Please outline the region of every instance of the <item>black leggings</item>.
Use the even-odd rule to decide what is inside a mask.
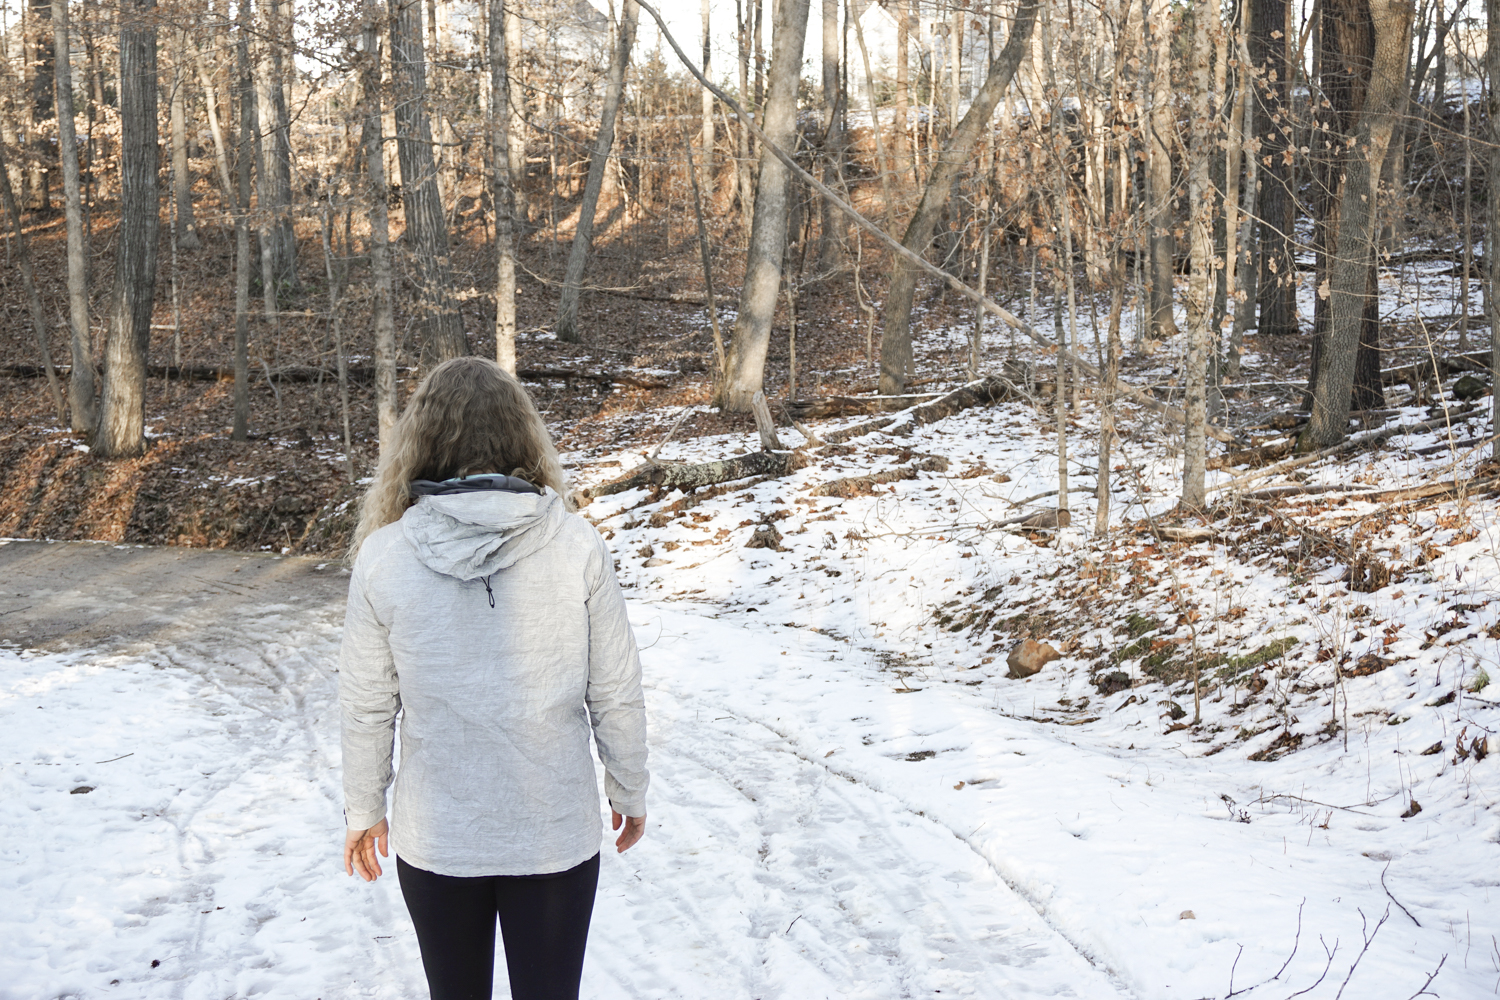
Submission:
[[[502,933],[513,1000],[577,1000],[587,937],[598,881],[600,858],[596,856],[562,873],[525,876],[456,877],[431,873],[396,859],[399,882],[415,928],[432,1000],[492,1000],[496,914]]]

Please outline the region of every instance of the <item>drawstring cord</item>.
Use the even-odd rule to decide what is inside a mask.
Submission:
[[[495,600],[493,592],[491,588],[490,579],[488,575],[481,578],[481,579],[484,584],[488,597],[489,605],[492,609],[495,608]]]

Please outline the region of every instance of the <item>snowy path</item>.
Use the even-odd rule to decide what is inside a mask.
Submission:
[[[12,544],[0,549],[8,584],[0,609],[0,635],[11,648],[0,650],[0,863],[0,997],[418,997],[424,995],[414,941],[392,877],[367,888],[337,873],[338,815],[337,733],[332,665],[340,608],[337,573],[300,561],[200,553],[143,561],[139,550]],[[1111,997],[1128,995],[1090,965],[962,839],[888,795],[793,752],[794,743],[686,684],[680,646],[645,655],[649,672],[659,660],[662,681],[650,689],[654,781],[649,839],[623,858],[606,853],[584,990],[592,997]]]

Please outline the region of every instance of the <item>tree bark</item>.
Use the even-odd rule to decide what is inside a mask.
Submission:
[[[371,322],[374,333],[375,385],[378,435],[382,454],[386,453],[398,414],[396,394],[396,342],[393,314],[393,280],[390,256],[388,207],[389,189],[385,170],[381,78],[381,54],[375,0],[364,0],[363,45],[361,77],[363,103],[363,136],[370,232],[369,253],[374,289]]]
[[[21,272],[36,341],[48,382],[49,390],[59,421],[67,419],[67,411],[51,355],[47,321],[36,282],[19,209],[12,186],[3,149],[4,144],[0,142],[0,197],[15,240],[15,250]]]
[[[765,363],[780,285],[790,206],[790,175],[785,165],[767,147],[761,150],[746,268],[736,320],[731,335],[726,379],[717,387],[716,403],[727,412],[748,412],[754,394],[763,390]],[[767,98],[763,111],[765,135],[770,143],[789,148],[795,135],[797,92],[810,0],[780,0],[776,12]]]
[[[97,421],[95,394],[96,376],[93,364],[89,324],[87,268],[85,254],[80,176],[70,60],[68,56],[70,31],[67,0],[52,0],[56,73],[54,78],[59,140],[59,157],[62,167],[67,248],[67,284],[71,354],[72,363],[69,378],[68,395],[72,429],[78,432],[91,433]]]
[[[520,239],[531,231],[529,202],[525,185],[527,133],[525,115],[526,102],[522,79],[522,38],[521,21],[514,2],[506,3],[505,42],[507,56],[508,102],[510,119],[508,145],[511,196],[513,203],[512,213],[513,239]]]
[[[1345,185],[1341,195],[1337,240],[1338,252],[1330,269],[1330,318],[1318,383],[1314,390],[1311,421],[1301,444],[1308,450],[1331,446],[1346,437],[1355,375],[1356,357],[1370,294],[1370,268],[1374,261],[1379,176],[1405,92],[1405,70],[1413,11],[1405,0],[1370,0],[1369,6],[1374,35],[1372,70],[1363,112],[1354,133],[1354,142],[1345,155]]]
[[[1208,5],[1198,5],[1193,8],[1192,87],[1193,91],[1189,174],[1190,180],[1190,223],[1194,293],[1189,315],[1189,333],[1184,370],[1184,454],[1181,505],[1200,510],[1206,502],[1206,378],[1213,310],[1211,301],[1212,215],[1209,169],[1212,152],[1209,115],[1212,49],[1208,21],[1218,14]]]
[[[468,354],[468,345],[453,290],[447,221],[438,188],[431,126],[426,103],[426,64],[422,38],[420,0],[388,0],[392,75],[398,93],[394,108],[406,238],[415,261],[417,311],[429,350],[435,355],[434,363]]]
[[[496,261],[496,312],[494,324],[496,363],[513,375],[516,368],[516,276],[514,238],[515,207],[510,166],[510,134],[511,122],[509,64],[505,27],[509,13],[507,0],[489,0],[488,44],[489,48],[491,107],[491,188],[494,210]]]
[[[1147,345],[1168,339],[1177,333],[1173,311],[1176,241],[1173,233],[1174,220],[1171,152],[1176,125],[1176,118],[1171,80],[1171,5],[1164,0],[1149,0],[1149,12],[1144,29],[1151,49],[1150,114],[1148,120],[1147,207],[1149,274],[1148,334]]]
[[[1368,0],[1322,0],[1320,43],[1321,88],[1326,104],[1318,112],[1313,141],[1314,175],[1313,179],[1314,243],[1318,294],[1315,304],[1308,395],[1315,396],[1324,365],[1327,334],[1331,317],[1330,283],[1333,263],[1340,257],[1338,239],[1346,176],[1345,152],[1362,115],[1373,68],[1375,37]],[[1358,410],[1383,408],[1385,401],[1380,375],[1378,279],[1377,265],[1372,255],[1366,282],[1368,290],[1356,356],[1352,408]]]
[[[234,377],[234,394],[231,438],[236,441],[247,441],[249,419],[248,368],[250,257],[249,234],[249,207],[251,195],[254,139],[256,115],[253,75],[250,61],[248,36],[251,28],[249,4],[241,4],[236,42],[236,61],[240,114],[240,135],[236,158],[237,185],[233,201],[235,236],[235,330],[233,363]]]
[[[200,248],[191,194],[192,182],[188,164],[185,109],[188,74],[184,70],[186,54],[185,31],[177,28],[174,32],[172,57],[173,67],[170,115],[173,192],[175,207],[174,227],[177,244],[183,250],[195,250]]]
[[[1296,312],[1296,267],[1294,253],[1295,199],[1293,189],[1295,174],[1291,161],[1294,153],[1293,128],[1289,98],[1291,66],[1288,54],[1290,45],[1289,0],[1254,0],[1250,45],[1256,94],[1252,131],[1259,143],[1260,185],[1258,204],[1259,274],[1257,285],[1259,300],[1258,333],[1265,335],[1296,335],[1299,331]]]
[[[146,369],[157,266],[159,225],[158,169],[159,165],[157,61],[157,30],[153,0],[133,0],[120,9],[119,62],[119,90],[121,141],[120,165],[121,217],[118,229],[115,278],[98,428],[94,438],[94,453],[107,458],[137,456],[145,451],[144,417]]]
[[[615,123],[624,86],[625,74],[634,40],[639,11],[633,0],[625,0],[617,30],[616,44],[610,62],[599,128],[591,155],[589,172],[581,202],[560,300],[556,332],[559,339],[568,342],[580,342],[582,337],[577,327],[577,316],[583,276],[591,249],[595,213],[614,141]]]
[[[923,253],[931,241],[938,220],[949,199],[954,183],[967,165],[975,143],[989,125],[995,109],[1028,51],[1039,8],[1038,0],[1023,0],[1006,43],[990,64],[986,78],[965,115],[944,144],[931,171],[920,202],[903,236],[903,246],[916,253]],[[911,313],[918,272],[915,267],[902,258],[893,263],[891,282],[884,307],[879,385],[881,394],[903,393],[912,362]]]
[[[1484,260],[1488,274],[1489,292],[1487,299],[1491,345],[1492,399],[1492,431],[1500,431],[1500,198],[1491,196],[1486,199],[1486,245]],[[1489,84],[1487,93],[1489,138],[1488,165],[1487,177],[1500,179],[1500,85],[1500,31],[1490,30],[1488,34],[1485,55]],[[1486,0],[1486,24],[1500,26],[1500,0]],[[1500,463],[1500,437],[1492,445],[1493,460]]]
[[[840,80],[839,15],[841,0],[822,0],[822,97],[824,105],[823,125],[824,183],[838,190],[841,186],[844,151],[844,103]],[[825,199],[821,203],[820,235],[817,270],[825,275],[834,272],[840,261],[847,231],[847,221],[841,212]]]
[[[261,251],[267,256],[274,294],[298,288],[296,241],[291,213],[292,209],[290,122],[283,86],[284,66],[281,48],[287,34],[283,26],[284,13],[281,0],[269,0],[265,8],[260,66],[257,80],[259,95],[258,120],[268,141],[264,156],[264,170],[261,178],[260,207],[262,213],[269,213],[263,233],[268,244]]]
[[[714,98],[708,90],[704,89],[701,94],[701,157],[699,186],[701,199],[711,203],[714,197],[715,182],[713,170],[715,137],[714,114]],[[701,0],[702,44],[702,69],[705,76],[711,76],[711,19],[710,0]]]

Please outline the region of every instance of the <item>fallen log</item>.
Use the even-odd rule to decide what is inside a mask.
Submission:
[[[1289,454],[1295,446],[1296,438],[1289,438],[1285,440],[1242,451],[1230,451],[1226,454],[1209,458],[1205,467],[1211,471],[1245,465],[1257,465],[1282,458]]]
[[[517,371],[517,377],[525,381],[564,380],[591,381],[602,384],[622,384],[648,389],[663,389],[671,386],[669,381],[621,372],[591,372],[568,369],[546,368],[524,368]],[[188,381],[232,381],[234,377],[233,365],[147,365],[148,378]],[[279,382],[315,382],[337,379],[336,370],[319,366],[289,365],[269,369],[270,379]],[[9,364],[0,369],[7,375],[24,378],[40,377],[46,373],[42,366],[29,364]],[[357,382],[369,382],[374,376],[374,366],[351,365],[346,368],[347,379]],[[62,372],[70,370],[68,365],[57,365],[57,369]],[[264,368],[251,379],[265,377]]]
[[[874,486],[915,479],[921,471],[946,471],[949,465],[948,459],[938,456],[930,456],[923,461],[868,475],[842,478],[819,485],[810,491],[812,496],[848,498],[873,494]]]
[[[1439,497],[1461,493],[1480,492],[1500,486],[1500,477],[1493,476],[1486,478],[1473,478],[1462,481],[1452,480],[1425,486],[1372,492],[1361,494],[1359,499],[1377,501],[1399,501]]]
[[[1237,495],[1236,500],[1271,500],[1289,496],[1310,495],[1339,492],[1347,492],[1357,496],[1367,495],[1370,491],[1345,485],[1321,485],[1285,484]]]
[[[147,365],[147,378],[160,378],[176,381],[232,381],[234,377],[234,366],[208,365]],[[336,370],[314,366],[292,365],[269,369],[270,379],[279,382],[312,382],[337,380]],[[33,378],[43,374],[43,369],[37,365],[13,364],[2,367],[3,372],[14,377]],[[346,377],[352,381],[367,381],[373,378],[374,370],[372,366],[347,366]],[[265,368],[252,372],[252,379],[265,379]],[[58,365],[58,371],[70,371],[70,366]]]
[[[1430,420],[1415,424],[1395,426],[1349,439],[1311,454],[1278,462],[1259,471],[1245,474],[1208,487],[1212,492],[1229,489],[1282,472],[1307,465],[1335,454],[1377,445],[1394,436],[1422,433],[1448,426],[1455,420],[1478,412],[1478,407],[1469,407],[1462,410],[1451,410],[1443,418]]]
[[[784,476],[805,465],[807,460],[802,452],[766,452],[762,451],[711,462],[692,464],[666,464],[647,461],[619,478],[576,492],[575,497],[582,502],[639,488],[672,489],[687,491],[728,481],[762,475]]]
[[[832,396],[815,399],[786,401],[778,404],[783,413],[794,419],[817,419],[898,411],[938,397],[940,393],[881,396]]]
[[[660,389],[669,388],[671,383],[665,380],[619,372],[590,372],[568,369],[546,368],[522,368],[515,373],[520,380],[527,381],[562,380],[593,381],[600,384],[620,384],[649,389]]]

